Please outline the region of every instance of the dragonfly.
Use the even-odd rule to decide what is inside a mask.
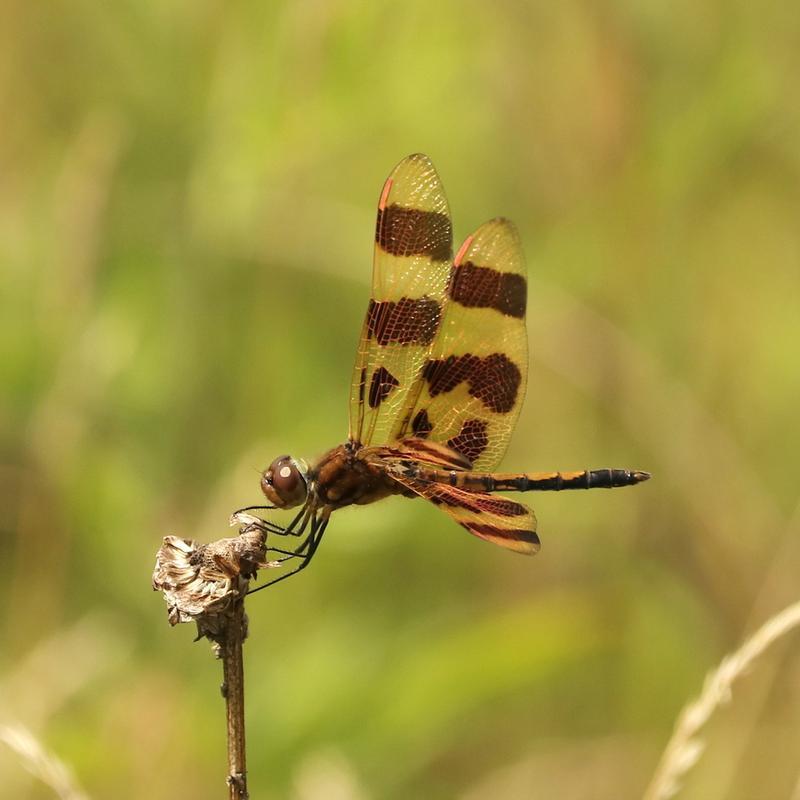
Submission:
[[[452,223],[447,200],[438,174],[428,156],[413,153],[395,167],[382,188],[377,210],[371,295],[362,327],[351,382],[349,435],[345,442],[329,450],[313,464],[289,455],[279,455],[261,475],[260,487],[270,505],[249,507],[239,511],[300,508],[286,528],[262,521],[270,531],[302,538],[297,548],[278,551],[295,560],[294,569],[251,591],[257,591],[293,575],[311,564],[334,511],[348,506],[369,504],[393,495],[425,498],[474,536],[518,553],[532,555],[540,549],[536,518],[529,506],[494,493],[624,487],[648,480],[649,472],[625,469],[594,469],[565,472],[506,473],[493,471],[504,454],[522,407],[528,373],[528,338],[526,328],[527,276],[520,238],[514,225],[506,218],[490,219],[465,239],[453,257]]]

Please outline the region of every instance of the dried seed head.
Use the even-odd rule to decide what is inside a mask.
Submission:
[[[265,532],[253,526],[246,526],[238,536],[218,540],[207,545],[175,536],[166,536],[158,552],[153,577],[153,588],[162,592],[168,605],[168,620],[173,625],[184,622],[197,622],[199,635],[214,639],[224,628],[234,602],[246,594],[249,579],[255,576],[258,569],[275,566],[276,562],[266,562]]]

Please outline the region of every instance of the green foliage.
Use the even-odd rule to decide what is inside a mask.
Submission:
[[[216,691],[220,670],[189,630],[168,630],[162,600],[147,589],[155,551],[167,532],[207,540],[221,537],[231,510],[259,501],[258,471],[283,451],[312,458],[345,437],[349,373],[368,292],[374,211],[382,180],[400,157],[420,149],[432,157],[448,191],[458,238],[500,213],[519,224],[530,267],[531,383],[507,468],[642,467],[656,477],[638,490],[535,498],[544,550],[530,561],[467,537],[433,508],[399,499],[338,514],[312,569],[253,598],[247,658],[249,767],[253,797],[637,797],[678,712],[710,666],[753,625],[795,595],[800,555],[790,519],[796,496],[800,248],[799,22],[791,4],[528,3],[198,2],[6,4],[0,26],[0,457],[0,573],[5,591],[0,658],[0,716],[25,723],[65,760],[94,798],[219,797],[224,769],[224,715]],[[729,786],[727,797],[786,797],[796,779],[797,721],[763,689],[752,701],[726,711],[732,747],[757,738],[772,757],[740,767],[736,758],[712,758],[702,786]],[[3,754],[0,779],[14,797],[43,797],[14,759]],[[792,683],[776,666],[773,695]]]

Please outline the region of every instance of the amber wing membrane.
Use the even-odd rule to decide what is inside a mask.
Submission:
[[[376,227],[372,293],[361,335],[353,374],[350,405],[350,439],[364,445],[388,441],[399,414],[408,406],[440,326],[449,282],[452,258],[452,228],[448,205],[439,177],[427,156],[415,153],[400,162],[387,179],[380,197]]]
[[[476,492],[437,483],[430,483],[403,476],[399,471],[392,475],[400,483],[430,501],[475,536],[519,553],[530,555],[537,553],[541,546],[536,531],[536,519],[532,510],[525,505],[510,499],[481,492]]]
[[[526,269],[518,235],[511,221],[499,218],[487,222],[465,241],[455,258],[439,333],[428,353],[415,388],[409,395],[407,408],[399,416],[392,438],[401,439],[412,436],[446,444],[467,458],[475,470],[492,470],[504,454],[522,405],[527,381],[528,358],[525,319],[527,292]]]

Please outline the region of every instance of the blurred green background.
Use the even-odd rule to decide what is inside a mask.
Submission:
[[[67,763],[92,798],[222,797],[225,741],[219,666],[188,625],[172,630],[149,580],[156,550],[167,532],[208,541],[224,535],[231,510],[259,501],[258,471],[283,451],[312,458],[345,437],[350,370],[368,293],[375,207],[382,182],[396,161],[414,150],[430,154],[447,189],[458,239],[500,213],[518,222],[529,262],[531,373],[527,400],[504,468],[645,467],[656,477],[637,490],[534,496],[544,548],[530,561],[471,538],[427,504],[399,499],[339,512],[311,570],[253,598],[247,656],[250,792],[257,798],[640,798],[681,705],[701,687],[703,675],[753,627],[799,595],[798,479],[800,370],[800,16],[792,2],[417,2],[43,2],[6,1],[0,13],[0,438],[1,722],[22,722]],[[800,643],[796,637],[762,659],[706,731],[708,747],[681,797],[703,799],[800,797]],[[0,747],[0,781],[8,798],[50,798],[9,749]]]

